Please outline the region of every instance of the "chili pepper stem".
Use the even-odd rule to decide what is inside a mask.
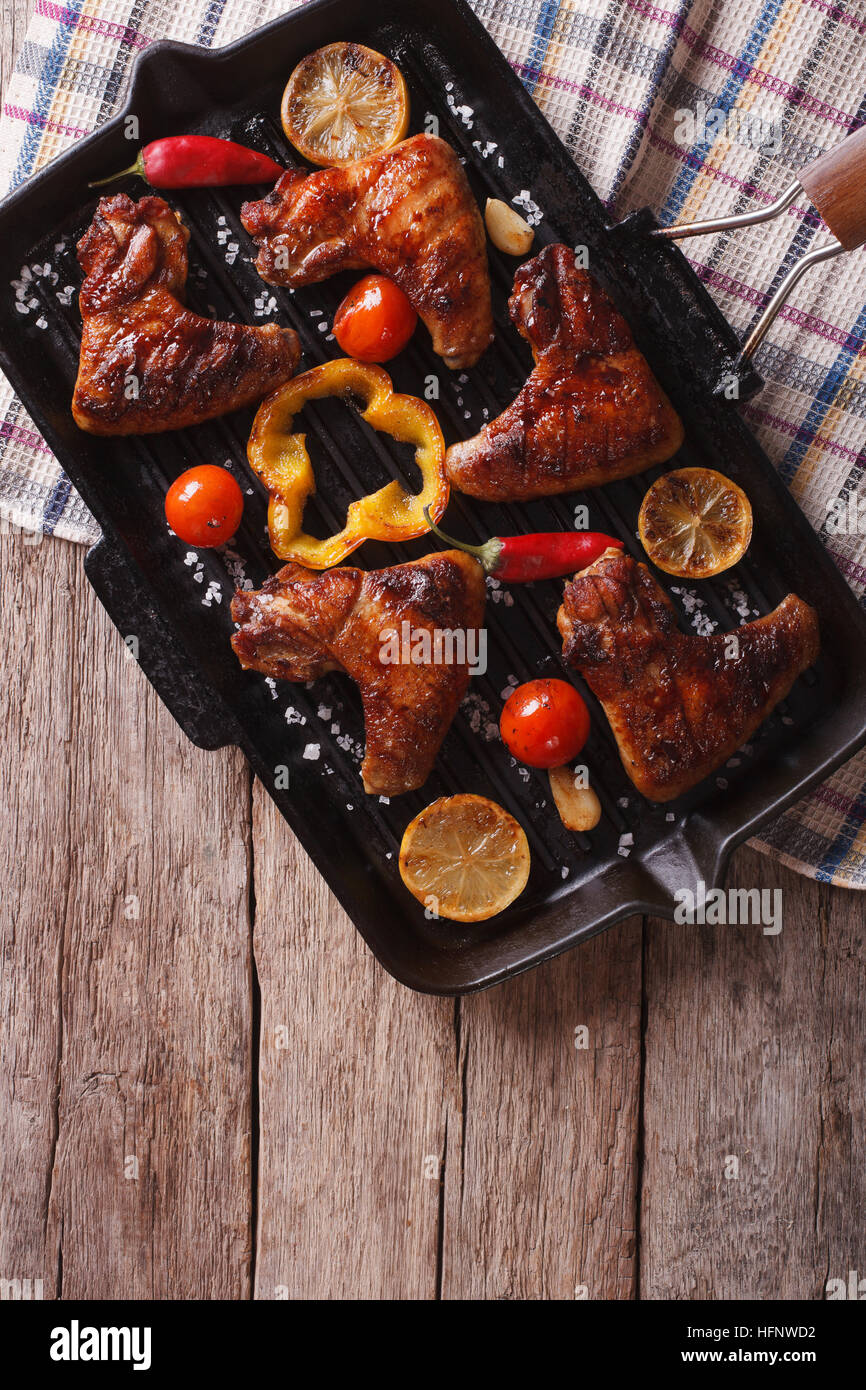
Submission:
[[[429,506],[424,506],[423,511],[424,517],[433,533],[442,541],[471,555],[478,559],[486,574],[493,574],[499,564],[503,547],[502,542],[499,538],[495,537],[480,545],[474,545],[470,543],[454,539],[442,531],[432,519]]]
[[[123,177],[130,175],[136,175],[147,181],[145,171],[143,152],[139,152],[138,156],[135,162],[129,167],[100,180],[90,181],[87,186],[90,188],[97,188],[113,182]]]

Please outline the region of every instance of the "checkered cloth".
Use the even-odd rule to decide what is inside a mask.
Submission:
[[[521,0],[472,0],[476,11],[588,178],[617,216],[649,204],[665,223],[726,214],[773,201],[791,180],[791,173],[866,121],[866,3],[862,0]],[[768,385],[744,411],[749,422],[858,597],[866,593],[866,538],[848,526],[863,461],[866,406],[866,256],[861,251],[814,269],[800,282],[756,359]],[[7,91],[0,130],[0,189],[13,187],[118,110],[137,54],[158,37],[221,46],[295,6],[287,0],[97,0],[39,0]],[[866,752],[763,832],[755,845],[815,879],[866,888]],[[774,223],[683,244],[687,255],[736,329],[744,335],[781,276],[798,257],[828,234],[803,198]],[[96,539],[97,527],[18,401],[0,378],[0,514],[15,523],[85,543]]]

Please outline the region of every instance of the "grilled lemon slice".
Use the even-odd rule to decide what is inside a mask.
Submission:
[[[526,836],[519,823],[496,802],[471,793],[437,799],[410,822],[402,839],[399,860],[400,874],[407,889],[435,915],[461,922],[477,922],[492,917],[510,905],[525,888],[530,868],[530,854]]]
[[[674,576],[695,579],[711,577],[729,568],[741,559],[749,544],[752,532],[752,510],[748,499],[740,487],[722,474],[708,468],[694,467],[671,471],[654,481],[643,499],[638,520],[639,536],[649,558],[659,569]]]
[[[289,140],[304,157],[316,165],[342,167],[358,159],[388,150],[406,136],[409,120],[409,98],[404,78],[394,63],[378,52],[357,43],[335,42],[308,55],[295,67],[282,97],[281,114],[282,126]]]

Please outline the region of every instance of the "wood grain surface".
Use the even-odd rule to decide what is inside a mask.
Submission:
[[[641,1295],[648,1298],[821,1298],[828,1278],[847,1278],[848,1270],[864,1268],[864,1135],[866,1079],[862,1041],[866,1028],[864,917],[860,897],[795,876],[748,849],[737,855],[737,882],[781,892],[783,930],[775,936],[752,926],[684,927],[653,921],[647,927],[645,981],[647,1004],[642,1146]]]
[[[487,994],[456,1002],[411,995],[378,967],[235,750],[207,754],[188,745],[137,670],[84,580],[80,547],[3,533],[3,783],[0,798],[0,1028],[0,1280],[25,1280],[48,1297],[528,1299],[822,1297],[827,1279],[866,1269],[863,1223],[866,978],[862,896],[809,882],[747,849],[734,856],[731,882],[783,891],[784,930],[772,937],[755,927],[693,927],[633,919],[547,966]],[[25,29],[25,0],[3,0],[0,57],[4,77]]]

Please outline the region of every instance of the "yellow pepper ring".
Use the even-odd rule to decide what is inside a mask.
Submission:
[[[416,397],[394,393],[390,377],[381,367],[346,358],[329,361],[295,378],[266,398],[257,412],[248,444],[248,461],[271,495],[268,518],[271,546],[279,558],[322,570],[338,563],[366,540],[402,541],[424,534],[429,530],[422,511],[428,506],[437,521],[446,509],[450,489],[444,471],[445,446],[440,426],[432,408]],[[344,530],[325,540],[316,539],[302,530],[304,505],[315,490],[315,479],[303,433],[293,433],[294,418],[307,401],[335,395],[358,397],[364,402],[361,417],[377,431],[386,432],[399,441],[414,444],[424,486],[419,494],[409,493],[397,480],[349,504]]]

